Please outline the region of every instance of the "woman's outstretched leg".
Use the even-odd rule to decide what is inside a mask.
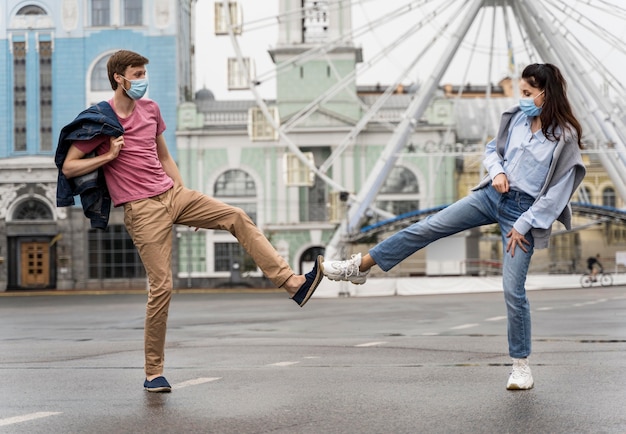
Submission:
[[[488,187],[473,192],[466,197],[447,207],[441,211],[398,232],[374,246],[366,255],[356,254],[347,260],[341,261],[328,260],[323,262],[322,267],[325,276],[332,280],[340,280],[349,281],[355,284],[365,284],[369,271],[374,265],[378,265],[382,270],[387,271],[414,253],[436,240],[475,227],[496,222],[494,213],[499,195],[494,189]]]

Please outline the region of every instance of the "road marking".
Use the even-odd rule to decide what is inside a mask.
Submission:
[[[584,304],[591,305],[602,303],[608,301],[605,299],[598,299],[596,300],[587,302]]]
[[[381,341],[377,342],[372,342],[355,345],[355,347],[368,347],[382,345],[388,343],[385,341]]]
[[[498,321],[503,320],[508,318],[505,316],[495,316],[497,317],[493,317],[485,319],[485,321]]]
[[[0,426],[5,426],[24,422],[36,419],[43,418],[55,415],[62,414],[61,412],[36,412],[38,413],[33,413],[21,416],[17,416],[3,419],[0,419]]]
[[[454,327],[453,327],[449,330],[459,330],[471,328],[479,326],[479,324],[475,323],[471,324],[465,324]]]
[[[423,336],[437,336],[441,333],[433,332],[426,332],[421,334]]]
[[[267,365],[269,366],[273,366],[282,367],[294,365],[300,363],[299,361],[285,361],[283,362],[279,362]]]
[[[214,381],[221,379],[221,377],[205,377],[203,378],[198,378],[178,383],[172,386],[173,389],[181,389],[186,387],[198,385]]]
[[[552,307],[541,307],[536,310],[538,311],[549,311],[555,309]]]

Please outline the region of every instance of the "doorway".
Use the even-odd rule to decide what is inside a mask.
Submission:
[[[50,289],[55,288],[57,275],[56,264],[57,255],[56,255],[59,230],[54,219],[53,210],[47,202],[37,194],[38,185],[28,189],[29,194],[16,200],[16,205],[9,210],[6,223],[7,290]]]
[[[300,269],[300,273],[303,274],[311,270],[314,265],[318,255],[323,255],[325,251],[324,247],[319,246],[311,247],[304,251],[300,257],[299,265]]]
[[[20,260],[21,286],[27,288],[41,288],[49,286],[50,282],[50,258],[49,243],[45,242],[22,242],[20,245]]]
[[[49,236],[16,236],[8,238],[8,273],[7,290],[51,289],[56,287],[56,244],[51,243],[53,237]]]

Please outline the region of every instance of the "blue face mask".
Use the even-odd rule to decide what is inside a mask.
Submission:
[[[520,98],[519,103],[520,109],[529,117],[534,117],[539,116],[542,110],[542,107],[536,107],[534,100],[545,92],[543,91],[537,95],[533,98]]]
[[[148,78],[133,80],[129,80],[124,77],[122,77],[126,80],[131,83],[130,89],[124,89],[126,93],[131,99],[136,100],[141,99],[145,94],[147,90],[148,86]]]

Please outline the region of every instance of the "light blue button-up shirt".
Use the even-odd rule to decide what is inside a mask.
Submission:
[[[520,191],[536,198],[544,185],[552,160],[553,152],[558,142],[547,139],[541,130],[531,133],[531,121],[523,112],[519,112],[510,122],[509,135],[503,160],[496,152],[496,143],[495,139],[487,144],[483,163],[492,180],[498,174],[503,173],[507,176],[510,189]],[[532,227],[545,229],[549,228],[567,204],[574,184],[575,172],[572,168],[567,174],[552,187],[525,212],[520,217],[513,226],[520,234],[526,234]]]

